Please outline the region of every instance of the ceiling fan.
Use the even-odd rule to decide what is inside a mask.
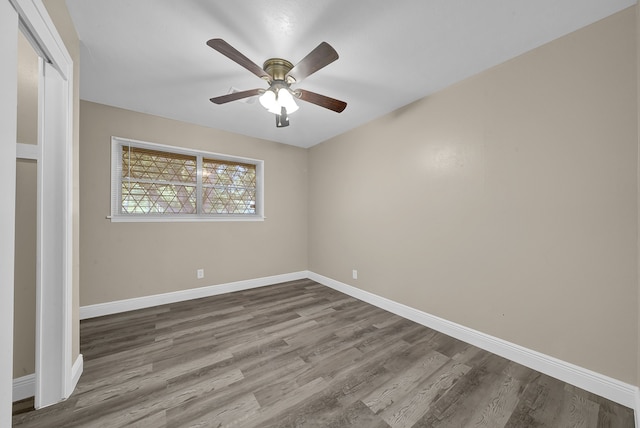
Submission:
[[[291,85],[299,82],[319,70],[338,59],[338,54],[328,43],[323,42],[314,49],[310,53],[294,66],[291,62],[280,58],[271,58],[266,60],[261,68],[221,38],[215,38],[207,41],[207,45],[214,49],[269,83],[269,88],[265,89],[260,88],[236,92],[209,99],[216,104],[222,104],[254,96],[260,95],[259,101],[267,110],[276,115],[276,127],[284,127],[289,125],[288,115],[292,113],[298,109],[295,98],[341,113],[347,106],[346,102],[301,89],[292,89]]]

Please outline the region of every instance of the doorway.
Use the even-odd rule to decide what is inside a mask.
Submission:
[[[37,257],[37,218],[38,208],[37,204],[38,152],[38,90],[40,58],[25,36],[19,31],[18,36],[17,138],[16,165],[16,195],[14,283],[13,376],[14,381],[13,402],[35,396],[36,323]]]
[[[72,359],[72,200],[72,82],[73,63],[41,0],[0,0],[0,53],[4,54],[0,68],[0,92],[7,95],[0,98],[0,185],[6,202],[0,206],[0,312],[2,319],[0,332],[0,425],[10,424],[13,384],[13,344],[14,290],[16,243],[16,171],[33,170],[33,166],[18,165],[17,157],[23,157],[17,138],[17,51],[19,30],[38,54],[38,71],[37,144],[27,149],[35,158],[37,206],[36,221],[36,246],[35,365],[34,388],[36,408],[48,406],[69,397],[82,367],[73,376]]]

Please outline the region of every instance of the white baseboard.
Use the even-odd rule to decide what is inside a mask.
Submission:
[[[80,307],[80,320],[151,307],[172,303],[217,295],[277,284],[279,283],[308,278],[308,271],[297,272],[272,276],[203,287],[155,295],[84,306]]]
[[[640,427],[640,388],[581,367],[464,326],[421,311],[349,285],[309,271],[301,271],[292,273],[254,279],[131,299],[80,307],[80,319],[85,319],[155,306],[266,286],[284,282],[308,278],[348,295],[448,335],[588,391],[633,409],[637,419],[636,426]]]
[[[30,374],[13,380],[13,386],[12,401],[14,402],[35,396],[35,373]],[[75,361],[72,368],[70,383],[70,389],[68,390],[67,399],[74,390],[77,384],[83,371],[83,356],[81,353]]]
[[[35,373],[33,373],[28,375],[13,379],[13,386],[12,401],[14,402],[25,399],[31,397],[35,396]]]
[[[635,422],[635,427],[640,427],[640,414],[639,416],[640,410],[640,388],[636,388],[636,397],[634,410]]]
[[[83,354],[79,354],[72,366],[70,383],[70,387],[68,389],[67,399],[71,395],[75,389],[80,378],[83,372]]]
[[[513,361],[633,409],[637,418],[640,402],[640,395],[638,387],[623,382],[561,360],[449,321],[332,279],[309,271],[309,278],[319,283],[413,321]],[[640,420],[635,424],[640,428]]]

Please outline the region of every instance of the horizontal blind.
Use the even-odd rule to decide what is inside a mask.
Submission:
[[[122,145],[122,172],[121,213],[126,214],[193,214],[197,212],[197,200],[196,196],[197,182],[197,160],[196,156],[161,151]]]
[[[203,201],[202,209],[205,214],[256,214],[256,166],[252,164],[204,158],[202,163]]]
[[[112,137],[111,194],[111,205],[112,221],[152,222],[173,221],[253,221],[264,219],[263,194],[264,161],[240,157],[117,137]]]

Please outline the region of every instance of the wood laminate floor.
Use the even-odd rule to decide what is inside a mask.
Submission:
[[[302,280],[245,291],[81,321],[81,351],[84,355],[84,372],[73,395],[68,400],[48,408],[14,415],[13,427],[350,427],[381,428],[386,427],[634,427],[632,410],[482,350],[308,280]]]

